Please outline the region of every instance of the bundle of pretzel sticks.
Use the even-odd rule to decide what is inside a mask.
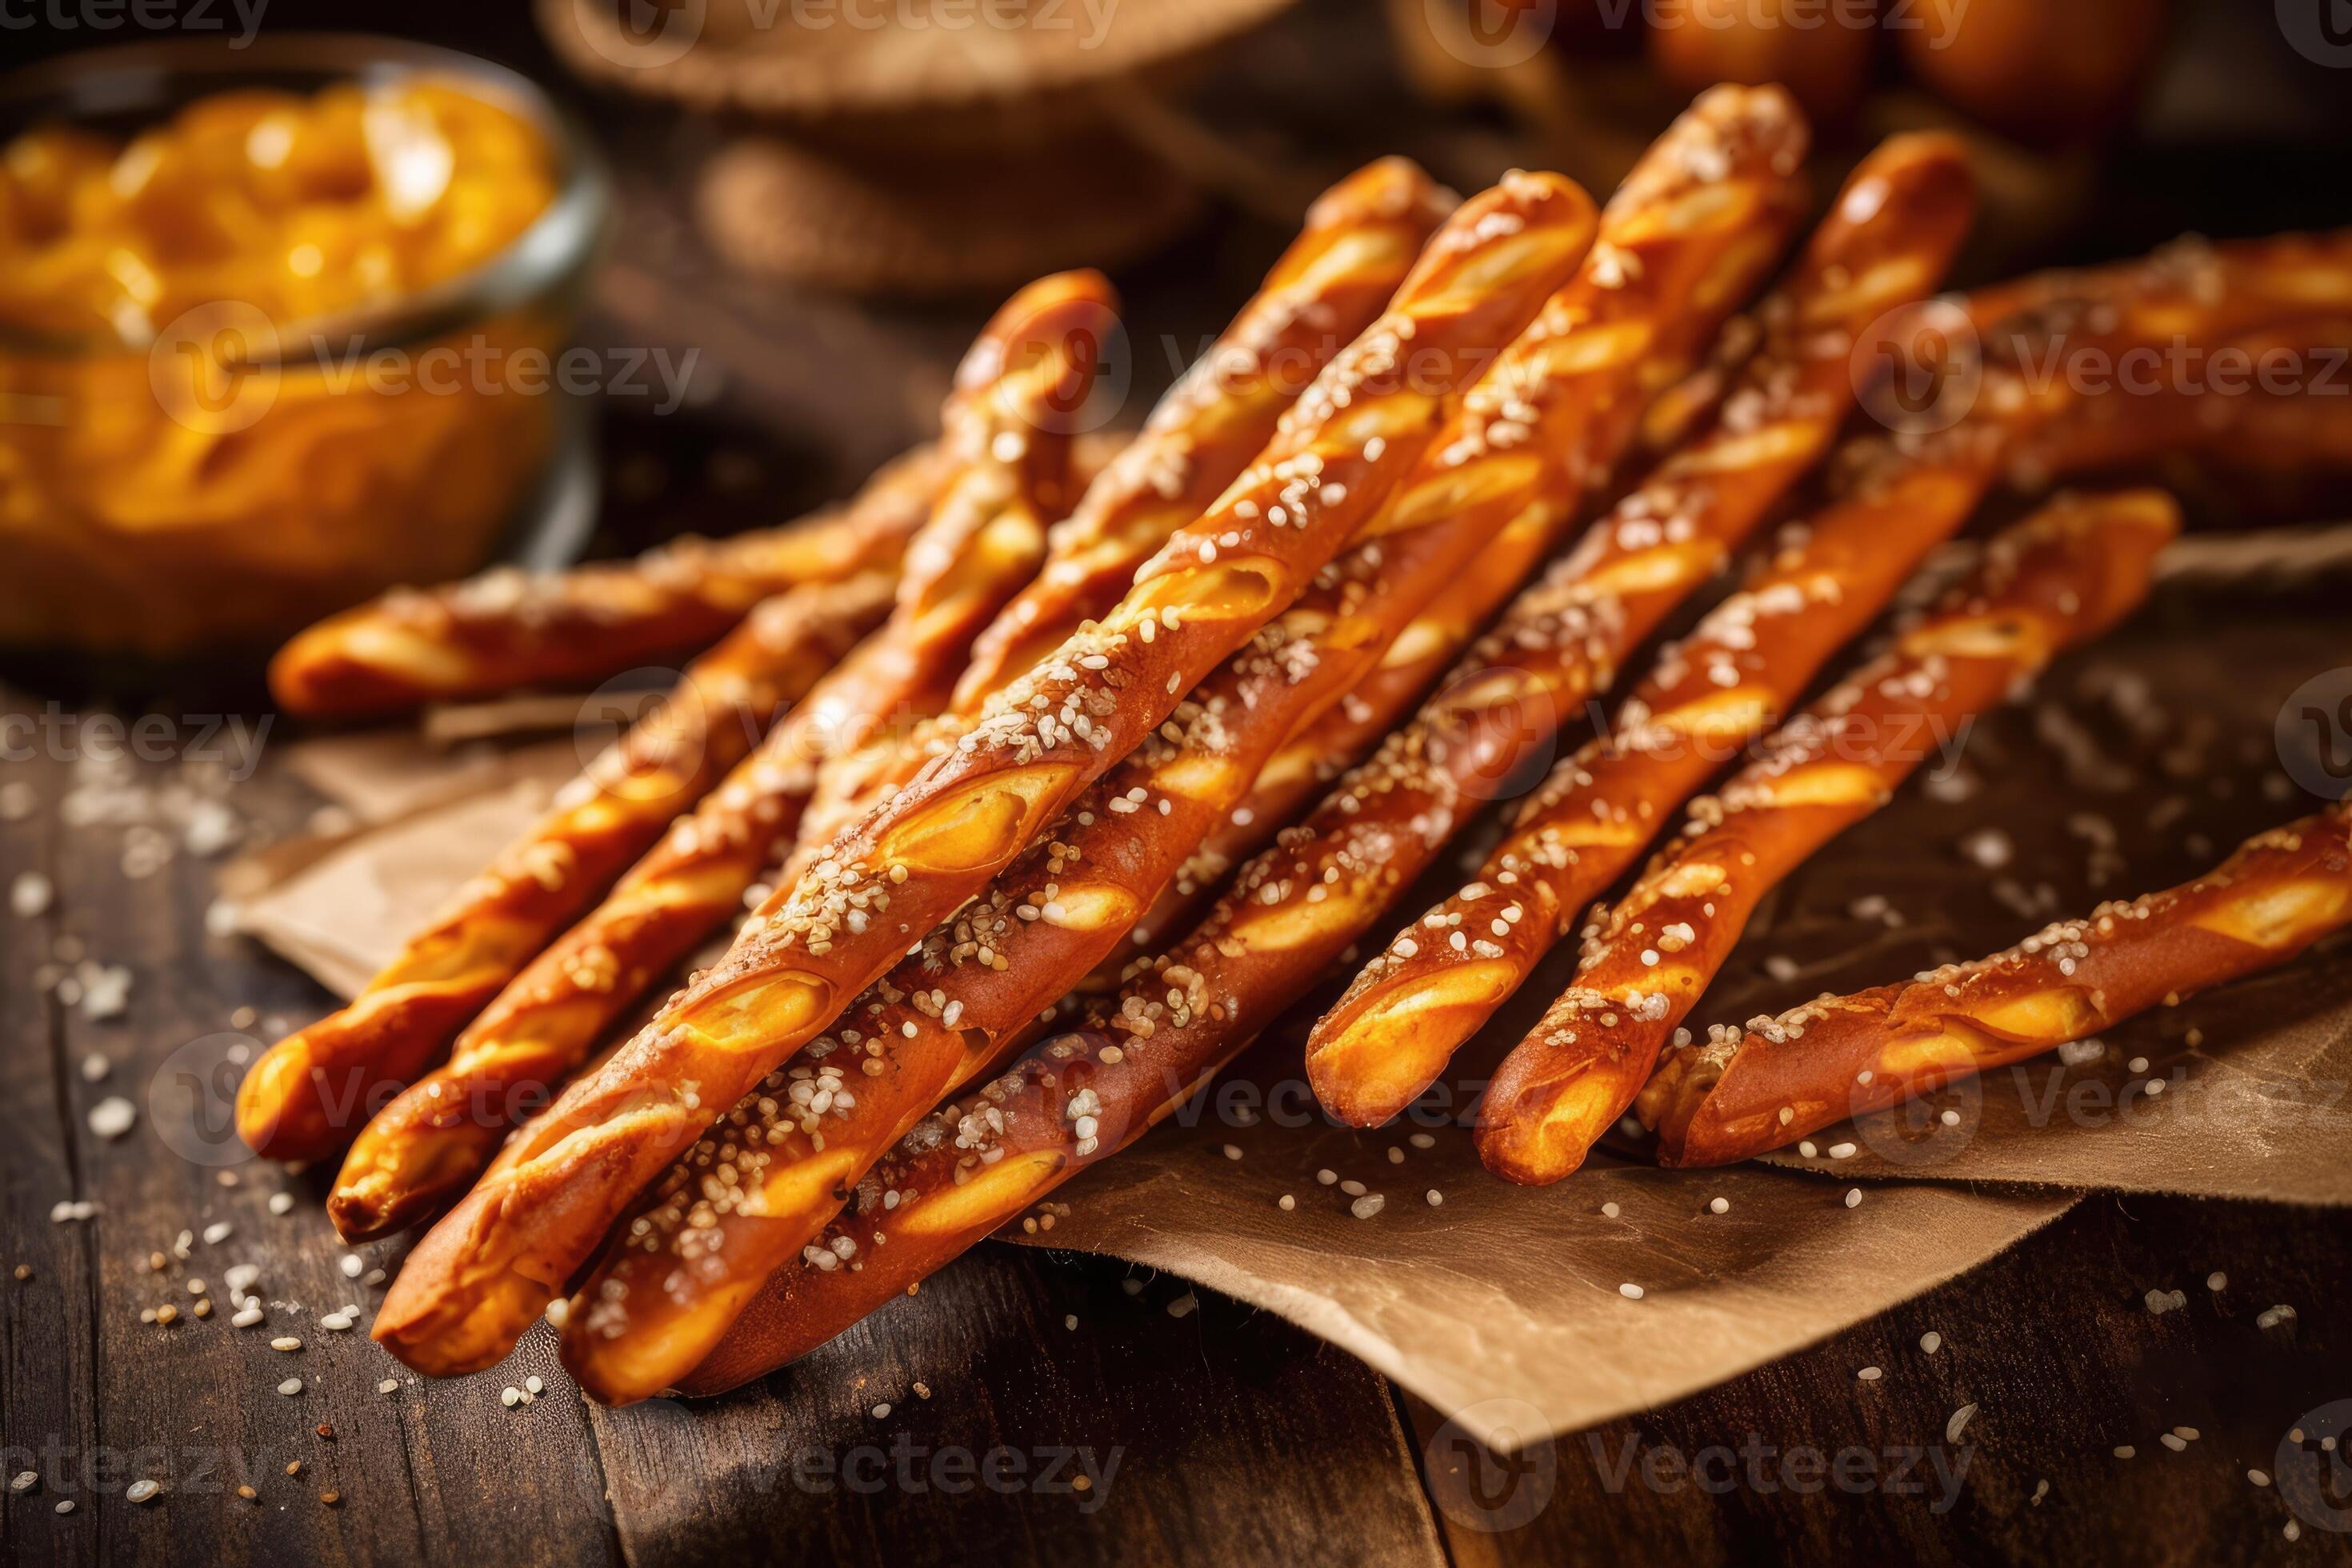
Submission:
[[[587,1392],[609,1403],[731,1387],[819,1344],[1146,1131],[1402,911],[1403,892],[1615,692],[1615,711],[1522,799],[1474,880],[1395,931],[1309,1037],[1308,1078],[1334,1115],[1367,1126],[1402,1112],[1562,941],[1580,942],[1576,980],[1507,1059],[1479,1114],[1480,1156],[1512,1182],[1556,1182],[1631,1110],[1657,1126],[1669,1163],[1737,1159],[2292,957],[2352,919],[2352,817],[2340,804],[2261,837],[2200,881],[2053,926],[1999,956],[1700,1037],[1685,1026],[1761,898],[1915,771],[1922,725],[1955,726],[2135,611],[2181,521],[2170,497],[2146,487],[2060,493],[1978,544],[1971,570],[1925,601],[1905,592],[1996,490],[2129,468],[2203,444],[2286,468],[2342,463],[2346,414],[2289,387],[2227,399],[2168,385],[2124,417],[2052,364],[2066,353],[2318,354],[2352,341],[2352,234],[2175,245],[2148,258],[1935,299],[1973,217],[1966,156],[1945,137],[1896,136],[1863,159],[1800,246],[1807,129],[1778,89],[1704,94],[1601,206],[1560,177],[1520,172],[1463,201],[1396,159],[1341,181],[1208,353],[1107,461],[1072,434],[1116,302],[1092,273],[1042,279],[1000,310],[960,368],[937,437],[824,520],[496,592],[471,585],[362,606],[290,644],[272,673],[289,709],[342,714],[590,675],[647,647],[705,644],[677,685],[344,1009],[274,1046],[240,1090],[239,1128],[267,1155],[342,1159],[329,1212],[354,1240],[431,1221],[383,1302],[374,1335],[419,1371],[453,1375],[492,1365],[543,1315]],[[620,1020],[739,914],[729,949],[618,1041]],[[1963,323],[1923,387],[1913,341],[1922,319]],[[1703,608],[1684,637],[1644,656],[1659,630]]]

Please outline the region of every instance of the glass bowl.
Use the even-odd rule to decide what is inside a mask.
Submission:
[[[215,40],[180,39],[82,53],[0,79],[0,148],[29,130],[63,131],[21,161],[33,175],[0,184],[0,224],[14,220],[84,272],[124,280],[110,308],[61,261],[68,284],[0,316],[0,645],[170,653],[259,643],[396,584],[446,580],[480,566],[542,483],[594,371],[564,352],[610,210],[607,176],[585,137],[544,93],[519,75],[450,50],[355,35],[280,35],[230,51]],[[143,177],[130,154],[100,147],[81,168],[80,195],[40,213],[42,168],[68,163],[80,132],[122,142],[169,121],[193,151]],[[272,155],[309,183],[268,212],[259,249],[238,249],[264,214],[243,163],[209,188],[200,172],[233,153],[266,170]],[[257,92],[314,96],[344,86],[320,132],[289,155]],[[380,211],[318,197],[358,156]],[[174,205],[138,213],[140,247],[112,244],[102,226],[135,201]],[[530,178],[466,159],[524,150]],[[430,203],[464,195],[473,205],[436,215]],[[0,288],[39,289],[29,266]],[[447,128],[470,124],[481,148]]]

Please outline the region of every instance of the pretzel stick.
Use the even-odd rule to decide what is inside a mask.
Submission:
[[[1833,651],[1862,631],[1931,549],[1966,521],[2018,443],[2074,418],[2083,404],[2046,368],[2065,345],[2021,321],[1990,327],[1975,406],[1959,426],[1923,438],[1849,446],[1853,492],[1813,519],[1766,574],[1712,615],[1622,706],[1618,735],[1592,742],[1554,771],[1469,885],[1399,933],[1314,1031],[1307,1047],[1308,1074],[1326,1107],[1353,1124],[1372,1125],[1409,1105],[1569,930],[1580,910],[1630,866],[1675,805],[1698,788],[1729,752],[1768,730]],[[2149,341],[2210,342],[2206,332],[2245,329],[2271,307],[2254,268],[2233,266],[2246,295],[2217,294],[2214,274],[2184,274],[2177,259],[2063,275],[2084,298],[2064,297],[2041,283],[2008,290],[2034,299],[2038,320],[2101,323],[2104,337],[2083,332],[2077,345],[2114,354]],[[1350,836],[1380,823],[1440,819],[1425,779],[1460,798],[1525,754],[1451,742],[1435,763],[1411,731],[1392,741],[1337,811],[1318,814],[1333,839],[1324,862],[1343,864]],[[1435,851],[1403,845],[1401,834],[1377,855],[1402,880]],[[1545,642],[1521,640],[1507,620],[1494,642],[1516,647],[1499,662],[1543,664]],[[1535,713],[1532,740],[1568,705],[1558,697]],[[2164,431],[2139,426],[2150,447],[2160,451]],[[1565,688],[1571,699],[1598,686],[1584,680]]]
[[[1272,437],[1280,415],[1336,353],[1375,319],[1454,199],[1408,160],[1386,157],[1364,167],[1326,192],[1309,210],[1303,231],[1271,268],[1255,296],[1152,411],[1137,440],[1102,473],[1070,517],[1055,527],[1047,564],[977,640],[942,721],[911,736],[890,732],[825,765],[803,838],[821,845],[920,767],[928,748],[951,742],[987,700],[1119,600],[1139,569],[1178,527],[1199,517]]]
[[[830,847],[823,860],[757,910],[727,958],[679,996],[632,1042],[520,1132],[504,1160],[411,1253],[375,1321],[375,1336],[420,1371],[457,1373],[498,1361],[645,1185],[764,1075],[814,1037],[903,952],[982,887],[1083,789],[1163,721],[1188,689],[1286,605],[1403,478],[1482,361],[1515,335],[1582,258],[1594,225],[1591,201],[1558,176],[1521,174],[1468,202],[1443,225],[1384,315],[1333,363],[1284,417],[1274,441],[1202,519],[1177,532],[1107,617],[990,701],[976,729]]]
[[[1354,547],[1178,709],[1178,728],[1147,741],[971,907],[846,1011],[839,1037],[791,1077],[772,1075],[755,1099],[689,1151],[580,1293],[565,1339],[566,1363],[593,1397],[621,1404],[658,1391],[699,1362],[769,1272],[815,1236],[862,1169],[967,1071],[986,1061],[1102,957],[1181,860],[1186,846],[1225,814],[1282,741],[1354,683],[1444,580],[1468,572],[1491,608],[1564,531],[1579,496],[1628,441],[1648,389],[1678,374],[1762,268],[1794,212],[1788,141],[1757,136],[1739,117],[1698,113],[1671,133],[1606,214],[1588,263],[1468,395],[1462,409]],[[728,1162],[717,1154],[750,1129],[760,1153]],[[1661,219],[1696,209],[1691,225]]]
[[[279,706],[301,717],[342,719],[390,715],[436,701],[488,696],[522,687],[583,685],[706,647],[729,631],[761,600],[803,584],[846,579],[866,570],[891,570],[950,476],[951,463],[937,447],[926,443],[878,470],[850,501],[789,524],[715,542],[687,538],[631,560],[594,563],[562,573],[531,575],[508,567],[427,591],[404,588],[323,621],[291,638],[270,663],[269,686]]]
[[[427,1215],[470,1183],[529,1094],[576,1067],[616,1013],[739,904],[809,773],[807,759],[855,719],[947,689],[971,637],[1033,574],[1044,545],[1044,519],[1067,487],[1068,438],[1054,427],[1056,414],[1082,396],[1094,367],[1083,346],[1101,334],[1110,304],[1107,285],[1095,274],[1073,272],[1031,284],[998,312],[967,356],[944,414],[945,445],[961,462],[909,547],[888,624],[814,685],[795,711],[601,904],[500,992],[460,1039],[450,1061],[373,1117],[340,1174],[329,1210],[347,1238],[377,1235]]]
[[[2165,891],[2103,904],[2086,919],[2056,922],[2003,952],[1846,996],[1824,996],[1778,1016],[1710,1029],[1704,1042],[1671,1051],[1640,1100],[1644,1118],[1659,1124],[1663,1163],[1715,1166],[1764,1153],[1841,1121],[1885,1109],[1965,1077],[2030,1058],[2210,987],[2281,965],[2352,920],[2352,803],[2342,804],[2250,838],[2211,872]]]
[[[2347,408],[2352,408],[2352,318],[2328,315],[2286,321],[2233,338],[2181,372],[2180,380],[2149,382],[2137,372],[2111,395],[2081,398],[2068,417],[2022,441],[2011,459],[2011,472],[2029,484],[2048,473],[2080,475],[2144,464],[2151,454],[2190,450],[2272,470],[2341,466]]]
[[[1555,1181],[1575,1170],[1591,1144],[1632,1105],[1659,1052],[1728,955],[1759,900],[1821,847],[1881,805],[1929,753],[2063,651],[2105,631],[2145,597],[2158,551],[2179,531],[2179,510],[2162,491],[2144,490],[2056,502],[1994,541],[1978,576],[1926,621],[1903,632],[1894,652],[1868,665],[1784,727],[1716,797],[1694,803],[1694,827],[1663,851],[1588,939],[1574,984],[1504,1061],[1488,1089],[1476,1135],[1481,1159],[1496,1173],[1528,1185]]]
[[[2217,340],[2208,310],[2225,300],[2252,324],[2341,313],[2352,309],[2352,228],[2221,242],[2188,235],[2158,247],[2138,262],[2132,303],[2124,307],[2137,321],[2127,327],[2116,320],[2112,265],[2042,271],[1972,290],[1958,302],[1970,321],[1990,340],[2005,331],[2061,341],[2078,332],[2095,343],[2123,329],[2135,345],[2169,351],[2177,332],[2185,350],[2200,339],[2209,345]]]

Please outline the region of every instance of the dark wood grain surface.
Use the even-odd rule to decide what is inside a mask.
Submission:
[[[1276,1318],[1103,1259],[987,1246],[804,1363],[716,1403],[593,1410],[562,1380],[542,1331],[493,1374],[427,1386],[365,1340],[378,1284],[354,1277],[318,1208],[323,1177],[237,1162],[223,1126],[165,1145],[154,1110],[241,1042],[254,1049],[328,1004],[297,971],[205,928],[218,862],[185,847],[188,801],[226,800],[251,841],[302,832],[317,805],[266,752],[249,781],[186,757],[210,712],[257,714],[250,674],[146,670],[126,682],[54,659],[16,661],[0,714],[160,713],[173,739],[159,758],[108,767],[83,739],[46,739],[0,770],[0,892],[33,873],[54,892],[38,912],[0,916],[0,1449],[35,1485],[0,1495],[0,1551],[10,1562],[2096,1562],[2171,1563],[2342,1561],[2349,1516],[2247,1479],[2282,1470],[2281,1444],[2312,1413],[2352,1395],[2352,1237],[2340,1215],[2266,1205],[2093,1197],[2005,1257],[1881,1319],[1685,1402],[1497,1460],[1375,1373]],[[587,332],[592,342],[699,351],[696,398],[674,417],[621,402],[604,409],[602,549],[629,548],[688,526],[716,532],[836,493],[919,432],[981,306],[884,310],[782,295],[711,268],[683,217],[681,179],[713,133],[686,121],[596,104],[621,156],[626,216]],[[1475,111],[1437,124],[1404,104],[1362,5],[1311,5],[1211,94],[1279,102],[1246,136],[1316,175],[1401,147],[1454,179],[1478,179],[1526,153],[1508,124]],[[2324,148],[2266,152],[2259,182],[2229,149],[2126,149],[2106,216],[2067,242],[2105,255],[2194,225],[2226,232],[2352,216]],[[1276,229],[1227,216],[1125,276],[1139,399],[1150,396],[1281,241]],[[453,37],[545,69],[520,23],[436,7]],[[130,972],[119,1016],[70,1001],[84,961]],[[226,1272],[256,1265],[266,1324],[231,1326]],[[140,1111],[121,1138],[92,1131],[92,1110],[119,1094]],[[499,1395],[534,1374],[545,1393],[509,1407]],[[347,1332],[320,1322],[347,1302],[362,1310]],[[2179,1289],[2183,1307],[2151,1312],[2148,1291]],[[2325,1471],[2336,1456],[2290,1452],[2288,1461]]]
[[[0,979],[9,1123],[1,1263],[30,1277],[5,1281],[0,1400],[8,1471],[37,1470],[39,1485],[0,1504],[11,1559],[96,1562],[686,1561],[774,1553],[797,1561],[1499,1562],[1663,1560],[2289,1562],[2341,1552],[2341,1540],[2311,1527],[2294,1543],[2280,1489],[2252,1485],[2299,1419],[2352,1391],[2352,1240],[2338,1215],[2265,1206],[2094,1198],[1999,1261],[1862,1328],[1682,1404],[1498,1461],[1367,1369],[1277,1319],[1098,1258],[986,1247],[808,1361],[719,1402],[593,1410],[570,1391],[541,1333],[498,1372],[439,1385],[415,1382],[363,1338],[375,1286],[350,1279],[317,1206],[319,1178],[237,1163],[225,1141],[166,1148],[150,1108],[196,1045],[309,1016],[326,998],[280,963],[203,931],[213,864],[183,849],[149,876],[125,876],[123,825],[68,823],[100,800],[160,802],[186,764],[142,764],[124,788],[88,764],[42,758],[8,768],[36,796],[31,814],[0,826],[0,883],[32,870],[55,880],[51,907],[8,921]],[[131,973],[123,1015],[93,1020],[37,981],[60,950]],[[260,830],[298,828],[311,803],[268,769],[233,797]],[[258,1264],[267,1323],[232,1328],[224,1278],[233,1264]],[[140,1125],[118,1140],[90,1131],[90,1110],[116,1093],[141,1106]],[[52,1204],[78,1196],[99,1205],[88,1221],[51,1221]],[[361,1328],[336,1333],[319,1320],[348,1301],[362,1307]],[[536,1373],[545,1395],[511,1408],[499,1395]],[[2182,1309],[2152,1314],[2150,1289],[2184,1291]],[[163,1484],[144,1505],[122,1489],[142,1476]],[[1946,1425],[1967,1404],[1979,1407],[1956,1443]],[[142,1322],[141,1310],[170,1303],[177,1321]],[[2199,1433],[2176,1453],[2159,1439],[2178,1427]],[[219,1307],[194,1317],[193,1279]]]

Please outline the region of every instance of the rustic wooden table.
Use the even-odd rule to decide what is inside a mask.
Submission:
[[[327,995],[284,963],[205,930],[218,859],[201,853],[223,801],[247,839],[300,832],[318,804],[263,751],[252,777],[228,780],[206,714],[258,719],[249,677],[186,671],[119,689],[52,662],[0,684],[11,749],[0,772],[0,888],[51,890],[0,913],[0,1445],[7,1475],[38,1478],[0,1498],[0,1550],[12,1561],[694,1562],[723,1554],[807,1561],[1272,1562],[1824,1561],[2228,1563],[2339,1559],[2352,1512],[2256,1482],[2305,1413],[2352,1394],[2352,1238],[2337,1215],[2261,1205],[2094,1197],[1999,1260],[1848,1333],[1685,1402],[1496,1461],[1392,1384],[1277,1318],[1213,1297],[1181,1318],[1166,1310],[1187,1288],[1103,1260],[989,1245],[809,1360],[716,1403],[597,1410],[574,1395],[541,1333],[498,1373],[440,1385],[414,1381],[364,1338],[378,1284],[355,1277],[319,1210],[323,1178],[236,1162],[225,1137],[165,1148],[148,1096],[236,1035],[258,1043],[322,1010]],[[659,175],[707,133],[657,120],[632,147],[624,230],[590,329],[592,342],[702,351],[695,399],[675,417],[619,402],[604,410],[605,547],[782,512],[841,488],[916,434],[975,314],[787,300],[709,268]],[[1195,342],[1279,237],[1228,220],[1126,278],[1142,392],[1165,376],[1149,345]],[[147,756],[109,762],[121,742],[80,724],[97,712],[160,715]],[[255,1268],[269,1325],[246,1331],[228,1323],[227,1275]],[[142,1111],[123,1136],[93,1131],[92,1110],[120,1095]],[[1496,134],[1475,127],[1447,145],[1472,174]],[[2155,1315],[2142,1298],[2156,1284],[2185,1291],[2185,1308]],[[535,1373],[544,1395],[509,1407],[499,1391]],[[347,1302],[362,1309],[349,1332],[321,1323]],[[2256,1315],[2283,1301],[2297,1315],[2258,1330]]]
[[[540,1333],[498,1372],[436,1385],[414,1380],[363,1337],[377,1286],[353,1277],[319,1208],[321,1177],[235,1163],[226,1132],[172,1150],[157,1138],[148,1096],[223,1033],[254,1037],[320,1009],[326,995],[278,961],[204,931],[215,867],[182,845],[180,787],[210,792],[212,767],[165,759],[118,770],[47,751],[8,763],[0,821],[0,886],[35,871],[56,889],[39,912],[9,914],[0,952],[0,1089],[10,1106],[0,1239],[0,1447],[36,1484],[0,1501],[11,1562],[700,1562],[720,1554],[810,1561],[1270,1562],[1830,1561],[2311,1562],[2343,1550],[2307,1500],[2298,1543],[2282,1489],[2251,1483],[2305,1413],[2352,1393],[2352,1243],[2339,1216],[2259,1205],[2094,1198],[1991,1265],[1830,1342],[1685,1402],[1496,1462],[1392,1384],[1278,1319],[1212,1296],[1187,1317],[1166,1310],[1187,1288],[1105,1260],[989,1245],[809,1360],[719,1402],[599,1410],[575,1396]],[[228,795],[241,817],[283,833],[301,826],[313,802],[266,765]],[[128,972],[121,1012],[108,1011],[55,980],[84,961]],[[237,1265],[257,1267],[268,1326],[231,1327],[225,1280]],[[142,1110],[138,1126],[116,1139],[91,1131],[93,1108],[120,1094]],[[2153,1316],[2141,1298],[2152,1284],[2184,1290],[2186,1308]],[[500,1389],[542,1375],[544,1396],[509,1408]],[[149,870],[144,826],[179,847]],[[39,714],[38,699],[15,687],[0,710]],[[321,1319],[352,1302],[360,1326],[333,1332]],[[2299,1315],[2265,1331],[2252,1320],[2281,1301]],[[1955,1409],[1979,1407],[1958,1442],[1945,1439]],[[138,1479],[162,1483],[143,1504],[124,1492]]]

